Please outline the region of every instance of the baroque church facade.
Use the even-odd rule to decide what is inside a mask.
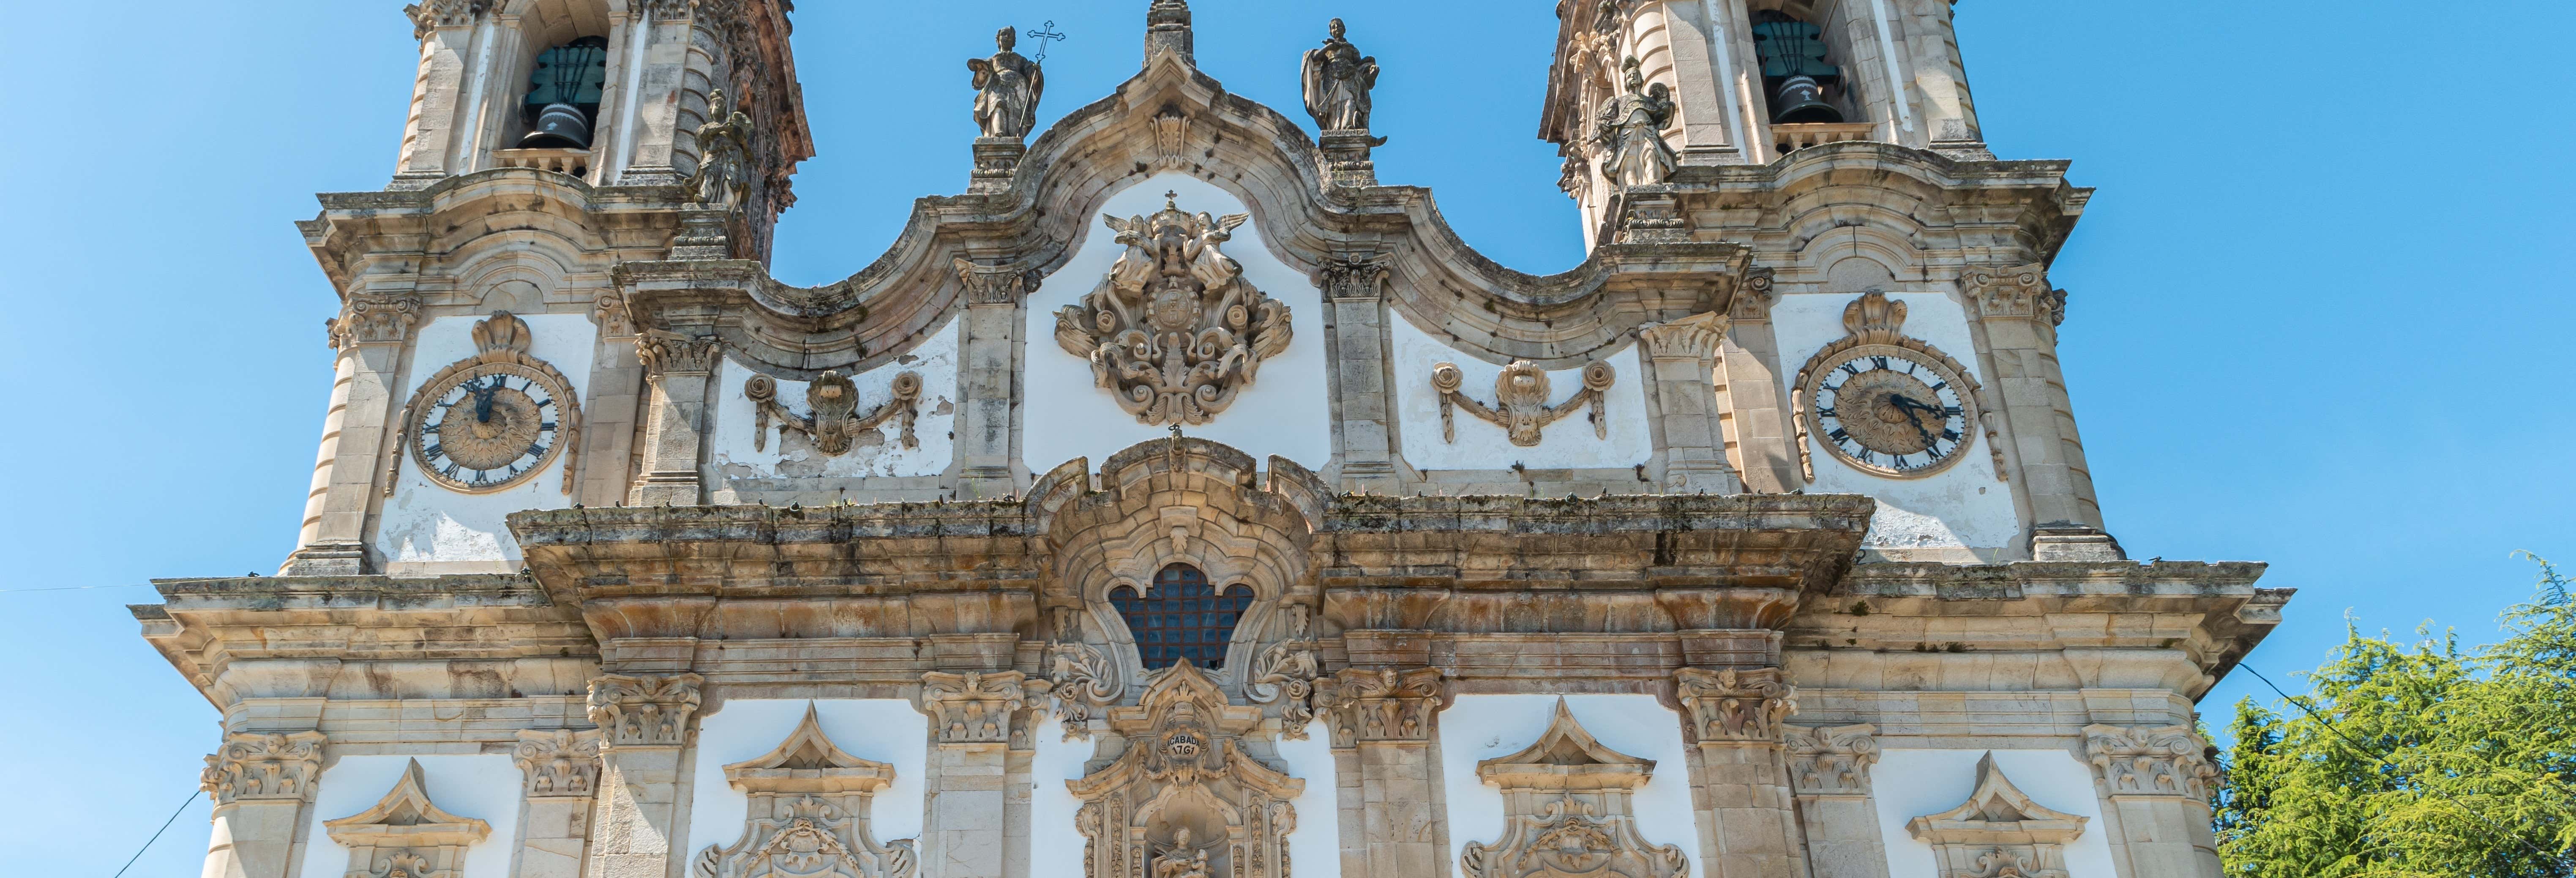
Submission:
[[[276,576],[157,581],[164,603],[134,607],[145,638],[223,714],[202,781],[215,800],[207,878],[1770,878],[2216,877],[2208,798],[2218,779],[2193,704],[2279,621],[2288,590],[2258,588],[2259,563],[2132,562],[2104,527],[2055,351],[2068,300],[2047,269],[2088,200],[2059,161],[1999,160],[1983,145],[1945,0],[1564,0],[1539,134],[1559,146],[1590,256],[1560,275],[1515,273],[1466,247],[1418,189],[1376,179],[1365,21],[1274,67],[1303,81],[1305,106],[1284,113],[1237,96],[1197,67],[1185,1],[1144,4],[1141,72],[1040,131],[1045,71],[1011,44],[968,62],[977,137],[964,193],[922,199],[892,249],[843,282],[796,288],[766,274],[772,228],[811,152],[782,0],[420,0],[420,68],[394,178],[383,191],[327,194],[302,233],[340,296],[333,391],[298,545]]]

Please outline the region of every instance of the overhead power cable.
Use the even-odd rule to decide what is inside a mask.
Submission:
[[[120,878],[157,840],[164,833],[180,814],[184,812],[204,790],[193,791],[188,799],[166,819],[164,824],[155,832],[115,874],[112,878]]]

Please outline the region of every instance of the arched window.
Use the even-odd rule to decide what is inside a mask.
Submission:
[[[1250,589],[1240,584],[1226,587],[1221,593],[1213,589],[1205,574],[1188,564],[1172,564],[1159,571],[1145,595],[1139,596],[1132,587],[1121,586],[1111,591],[1108,599],[1128,625],[1146,669],[1168,667],[1185,658],[1204,668],[1220,668],[1234,629],[1254,597]]]
[[[593,36],[550,48],[537,57],[521,107],[530,132],[517,144],[517,148],[586,149],[590,146],[605,85],[607,46],[606,39]]]
[[[1844,84],[1839,67],[1827,61],[1828,47],[1818,26],[1778,11],[1757,12],[1752,29],[1773,124],[1844,123],[1845,115],[1835,103]]]

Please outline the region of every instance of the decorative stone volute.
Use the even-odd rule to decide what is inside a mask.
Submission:
[[[1970,270],[1961,277],[1960,284],[1979,317],[1988,318],[2020,318],[2041,320],[2051,327],[2059,326],[2064,321],[2065,291],[2051,288],[2044,263],[2007,268]]]
[[[1778,668],[1709,670],[1696,668],[1681,668],[1676,677],[1679,698],[1687,708],[1698,741],[1772,742],[1779,740],[1781,722],[1796,711],[1793,688],[1784,683]]]
[[[1728,315],[1724,312],[1712,311],[1693,315],[1664,323],[1641,326],[1637,333],[1645,343],[1648,356],[1657,360],[1711,361],[1716,358],[1728,327]]]
[[[690,720],[701,704],[702,676],[692,673],[665,676],[607,674],[591,680],[586,705],[589,718],[603,730],[603,749],[627,747],[679,747],[685,742]]]
[[[936,740],[941,744],[1006,743],[1011,739],[1018,713],[1025,705],[1025,674],[1015,671],[993,673],[981,672],[950,673],[929,671],[923,675],[922,707],[931,717]]]
[[[520,731],[513,757],[525,778],[524,796],[528,798],[558,798],[587,799],[595,795],[600,770],[601,732],[596,730],[553,729]]]
[[[713,370],[722,348],[720,340],[714,335],[691,336],[660,330],[649,330],[643,334],[638,350],[639,359],[649,375],[656,379],[667,374],[706,374]]]
[[[1347,669],[1318,683],[1315,706],[1326,715],[1334,748],[1348,748],[1361,741],[1428,741],[1433,733],[1433,720],[1442,698],[1443,672],[1438,668],[1411,668]]]
[[[1871,792],[1870,768],[1880,757],[1880,749],[1874,737],[1875,727],[1869,724],[1816,728],[1783,726],[1783,740],[1787,752],[1793,792],[1800,795],[1868,796]]]
[[[422,301],[417,295],[358,293],[348,296],[339,317],[326,320],[326,333],[330,348],[341,349],[364,344],[389,344],[403,342],[419,318]]]
[[[1616,381],[1616,372],[1605,360],[1586,364],[1581,371],[1581,388],[1562,402],[1548,404],[1552,384],[1545,370],[1528,360],[1515,360],[1499,371],[1494,385],[1495,402],[1489,405],[1463,393],[1463,373],[1453,362],[1434,363],[1431,382],[1439,396],[1444,440],[1455,443],[1455,410],[1464,410],[1476,418],[1504,428],[1510,441],[1517,446],[1538,446],[1543,440],[1542,432],[1548,425],[1587,408],[1596,439],[1607,440],[1606,392]]]
[[[309,800],[321,769],[322,747],[327,737],[316,730],[282,734],[238,733],[229,735],[217,753],[205,757],[206,767],[201,774],[201,785],[217,805],[256,800]]]
[[[1653,845],[1640,835],[1634,821],[1632,793],[1650,779],[1656,762],[1625,755],[1599,744],[1573,717],[1563,698],[1559,699],[1551,725],[1536,742],[1516,753],[1480,761],[1475,772],[1484,783],[1498,787],[1505,797],[1505,828],[1494,844],[1467,842],[1460,862],[1465,878],[1542,878],[1546,876],[1593,876],[1627,878],[1680,878],[1687,873],[1688,860],[1678,845]]]
[[[2085,753],[2112,795],[2176,796],[2206,801],[2213,786],[2222,783],[2220,773],[2207,757],[2208,745],[2189,725],[2134,727],[2094,724],[2085,727]]]

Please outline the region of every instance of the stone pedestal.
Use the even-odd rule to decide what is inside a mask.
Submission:
[[[998,192],[1006,189],[1027,149],[1021,137],[977,137],[973,143],[973,166],[970,178],[970,192]]]
[[[1025,734],[1024,674],[1013,671],[997,673],[959,673],[931,672],[924,675],[920,706],[930,716],[934,742],[928,773],[929,803],[923,835],[923,854],[942,878],[1004,878],[1006,873],[1011,743]]]
[[[1346,490],[1396,491],[1400,485],[1396,454],[1395,421],[1385,362],[1383,289],[1389,273],[1380,256],[1329,261],[1317,274],[1328,304],[1327,329],[1336,418],[1340,485]]]
[[[1324,170],[1327,185],[1335,187],[1365,187],[1378,185],[1371,153],[1372,149],[1387,142],[1385,137],[1374,137],[1365,129],[1336,129],[1321,131],[1318,140],[1323,158],[1320,164]]]
[[[708,208],[688,208],[680,212],[681,225],[668,254],[671,260],[713,260],[734,258],[732,243],[739,216],[731,211]]]

